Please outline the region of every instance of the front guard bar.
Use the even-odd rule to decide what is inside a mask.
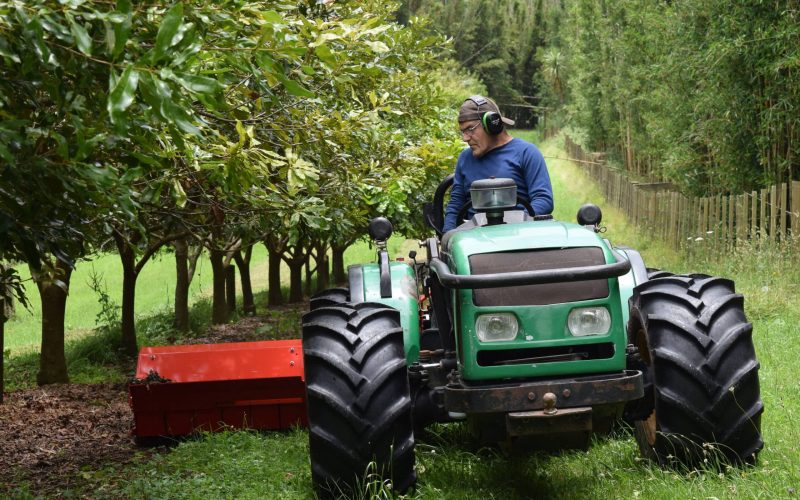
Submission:
[[[459,275],[451,273],[447,264],[437,257],[433,257],[430,262],[430,268],[435,272],[444,287],[458,289],[473,289],[488,288],[581,281],[597,279],[605,279],[622,276],[630,271],[631,267],[630,261],[612,248],[611,253],[617,261],[616,263],[567,268],[474,275]]]

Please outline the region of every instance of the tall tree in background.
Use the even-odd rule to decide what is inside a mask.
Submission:
[[[550,25],[547,47],[538,55],[546,69],[540,77],[547,105],[560,107],[559,120],[589,148],[608,151],[631,175],[656,177],[671,181],[689,193],[700,195],[746,191],[799,178],[800,73],[795,69],[800,56],[800,11],[795,3],[721,2],[710,0],[690,0],[683,2],[577,0],[551,12],[559,19]],[[555,80],[550,70],[556,53],[562,57],[567,77]]]
[[[465,68],[475,73],[486,87],[488,94],[500,104],[505,114],[517,119],[519,127],[533,127],[537,121],[537,115],[531,106],[538,106],[540,102],[539,84],[534,76],[539,72],[540,64],[536,57],[537,49],[543,46],[547,37],[547,27],[545,13],[553,0],[465,0],[453,2],[444,2],[433,0],[406,0],[400,12],[400,20],[407,20],[416,15],[430,19],[436,30],[453,39],[453,58]]]

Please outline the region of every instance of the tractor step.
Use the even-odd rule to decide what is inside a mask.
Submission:
[[[181,436],[200,431],[219,431],[227,428],[282,429],[306,425],[305,390],[302,344],[299,340],[289,340],[153,347],[145,347],[140,350],[135,378],[129,385],[129,400],[134,416],[133,435],[137,437]]]

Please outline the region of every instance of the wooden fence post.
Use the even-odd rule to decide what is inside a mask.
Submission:
[[[786,183],[781,183],[779,187],[778,223],[779,225],[778,229],[781,241],[786,241],[786,237],[788,232],[787,221],[787,216],[789,211],[788,206],[788,187]]]
[[[791,200],[791,225],[792,235],[794,239],[800,239],[800,181],[792,181]]]
[[[777,227],[778,229],[777,221],[778,203],[778,199],[777,186],[773,185],[769,190],[769,198],[770,236],[770,240],[774,242],[777,241]]]
[[[769,200],[769,189],[760,189],[760,220],[761,236],[762,240],[766,241],[770,237],[769,228],[768,210]]]

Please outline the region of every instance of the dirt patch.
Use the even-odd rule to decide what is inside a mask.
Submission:
[[[264,340],[296,339],[301,337],[301,315],[308,310],[308,303],[297,306],[281,306],[270,309],[266,314],[242,317],[233,323],[212,326],[200,337],[183,340],[181,343],[196,344],[257,341]]]
[[[79,385],[75,384],[65,384],[8,393],[4,404],[0,406],[0,441],[2,449],[0,456],[0,484],[9,491],[26,484],[32,493],[49,496],[74,486],[84,468],[97,468],[108,462],[126,463],[134,456],[136,449],[130,435],[131,415],[127,400],[127,392],[124,384]],[[0,486],[0,497],[4,491]]]
[[[169,448],[140,448],[136,446],[130,433],[132,425],[132,413],[128,403],[128,392],[125,384],[102,384],[90,385],[64,384],[7,393],[4,404],[0,405],[0,497],[4,497],[18,488],[25,487],[32,494],[47,497],[61,496],[62,492],[82,486],[82,471],[99,469],[111,465],[122,465],[130,462],[139,453],[165,453]],[[242,318],[234,323],[212,327],[200,337],[185,340],[185,343],[217,343],[296,338],[300,337],[300,315],[309,307],[305,304],[298,306],[275,308],[262,315]]]

